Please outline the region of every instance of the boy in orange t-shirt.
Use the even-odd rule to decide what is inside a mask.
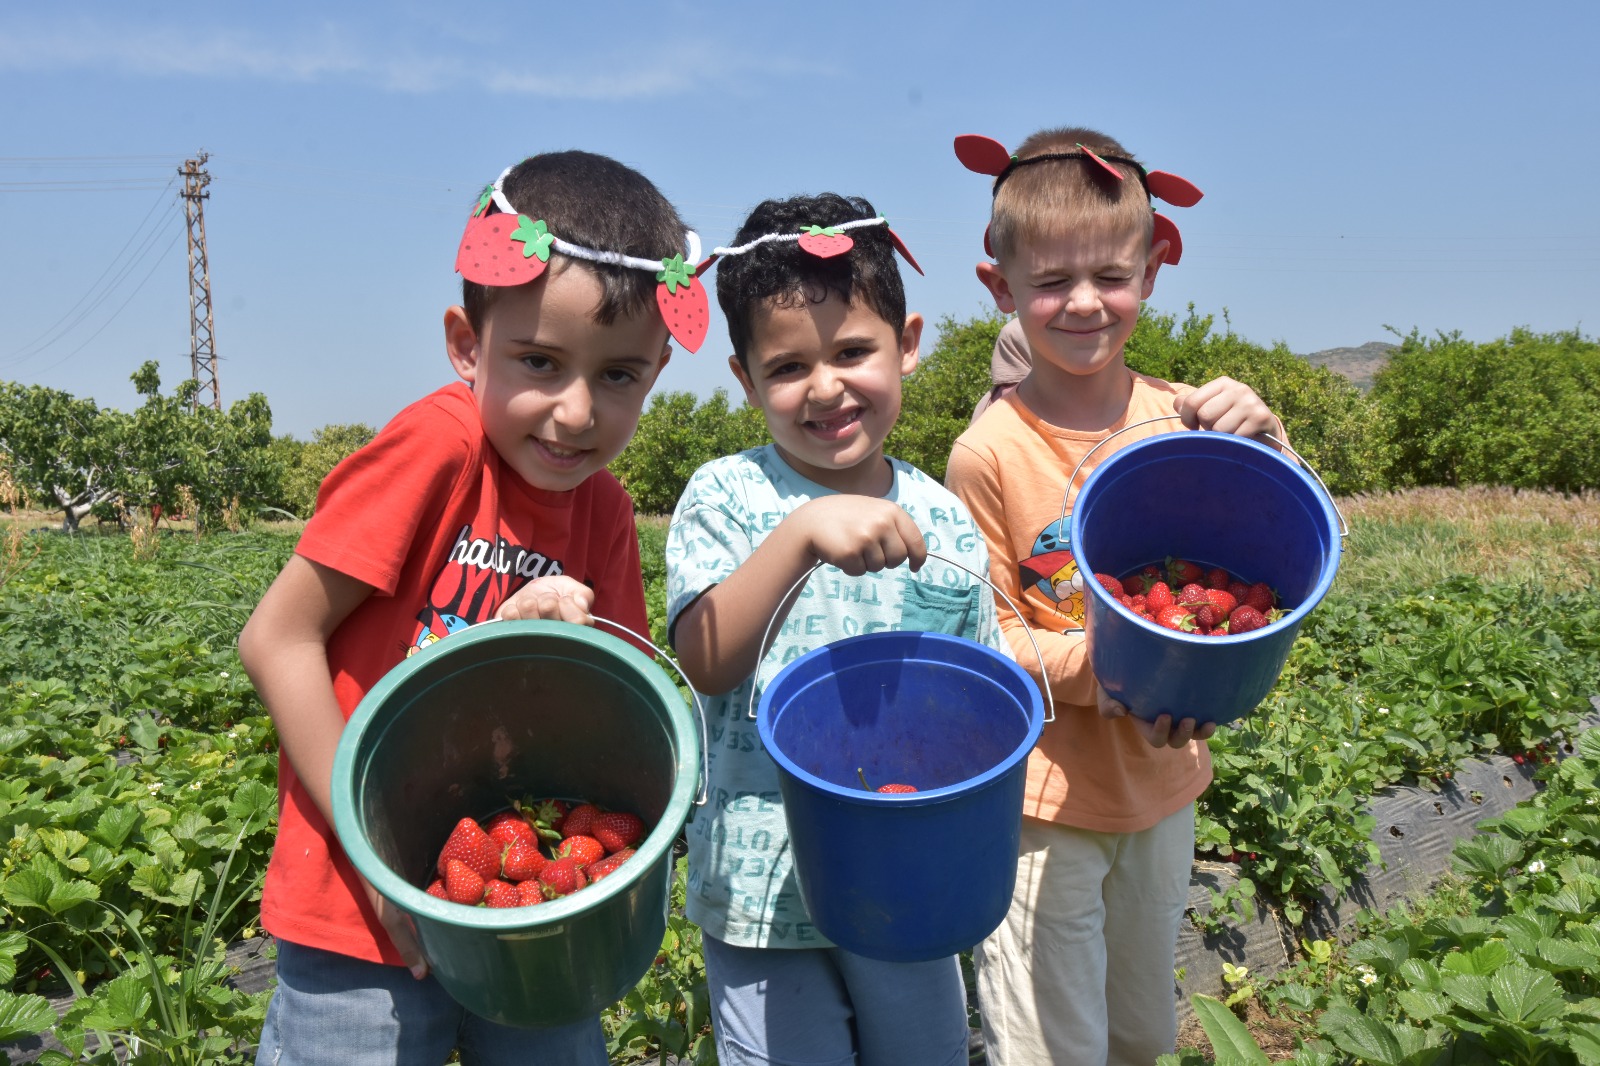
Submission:
[[[996,175],[992,221],[985,240],[996,260],[978,264],[978,275],[1027,344],[1032,367],[1016,389],[999,400],[955,442],[946,482],[968,506],[988,544],[993,582],[1020,603],[1021,618],[1000,603],[1000,621],[1022,666],[1036,670],[1026,630],[1038,639],[1055,701],[1055,714],[1030,759],[1017,887],[1006,921],[974,952],[987,1052],[993,1066],[1148,1063],[1174,1048],[1177,1028],[1172,979],[1177,932],[1186,903],[1193,852],[1194,802],[1210,782],[1209,724],[1197,728],[1194,719],[1143,721],[1104,694],[1090,670],[1082,631],[1084,575],[1073,561],[1063,500],[1116,448],[1176,427],[1172,422],[1133,430],[1083,458],[1110,434],[1148,419],[1177,414],[1186,426],[1251,436],[1283,430],[1251,388],[1223,377],[1197,389],[1136,374],[1124,362],[1124,347],[1161,266],[1182,253],[1175,226],[1152,211],[1151,194],[1185,205],[1199,199],[1199,190],[1173,175],[1146,172],[1115,140],[1085,128],[1035,133],[1012,155],[987,138],[959,137],[956,151],[969,168]]]

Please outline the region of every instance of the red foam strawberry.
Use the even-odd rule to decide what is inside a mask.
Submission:
[[[487,880],[460,860],[450,859],[443,879],[447,898],[457,904],[475,905],[483,900]]]
[[[496,879],[488,882],[485,890],[484,903],[491,908],[506,908],[521,906],[520,892],[517,886],[504,880]]]
[[[1269,624],[1269,620],[1261,611],[1247,603],[1239,606],[1230,614],[1228,622],[1228,632],[1232,635],[1237,635],[1260,629]]]
[[[1124,583],[1111,575],[1096,572],[1095,578],[1115,600],[1131,594],[1131,590],[1125,587]]]
[[[709,303],[705,288],[695,274],[696,266],[685,262],[681,253],[662,261],[664,268],[655,275],[659,283],[656,290],[658,308],[673,338],[691,353],[697,351],[705,339],[709,325]]]
[[[514,882],[520,882],[535,878],[549,861],[536,845],[520,840],[515,840],[506,848],[502,861],[502,877]]]
[[[531,231],[523,228],[523,222],[533,223],[524,216],[497,213],[475,217],[469,220],[458,248],[456,270],[467,280],[478,284],[496,286],[514,286],[533,280],[545,271],[548,258],[548,243],[543,257],[537,254],[538,241]],[[526,238],[534,237],[534,252],[525,255],[530,245],[527,239],[513,239],[519,231]]]
[[[633,848],[624,848],[591,864],[583,872],[591,884],[614,872],[629,858],[636,854]]]
[[[538,876],[538,882],[546,899],[553,899],[569,895],[585,886],[587,880],[582,870],[571,857],[563,857],[555,860],[545,866]]]
[[[605,856],[607,849],[594,837],[582,835],[575,835],[564,838],[557,851],[557,858],[572,858],[580,868]]]
[[[832,227],[825,228],[813,225],[808,227],[798,241],[800,247],[806,251],[821,258],[830,258],[848,253],[853,246],[853,239]]]
[[[582,803],[572,808],[568,813],[561,828],[563,838],[577,835],[592,835],[596,817],[601,813],[599,808],[591,803]]]
[[[594,820],[593,835],[608,853],[614,853],[637,844],[644,836],[644,823],[638,816],[627,812],[607,812],[598,815]]]
[[[472,818],[462,818],[457,823],[440,854],[438,862],[438,871],[445,875],[449,861],[461,861],[485,880],[498,876],[500,869],[501,848]]]

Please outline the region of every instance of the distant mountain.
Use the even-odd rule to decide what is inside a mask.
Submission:
[[[1303,356],[1311,364],[1324,366],[1348,378],[1363,392],[1371,388],[1374,375],[1387,361],[1390,352],[1398,346],[1390,343],[1374,341],[1356,347],[1342,347],[1323,350]]]

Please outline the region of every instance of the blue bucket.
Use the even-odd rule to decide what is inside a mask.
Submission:
[[[786,666],[764,690],[757,715],[760,740],[777,765],[801,896],[817,929],[836,945],[868,958],[897,962],[933,960],[970,948],[999,926],[1009,908],[1016,875],[1027,759],[1044,725],[1044,705],[1035,683],[1017,664],[987,646],[960,637],[918,632],[880,632],[852,637],[813,651]],[[871,784],[906,783],[920,790],[914,794],[879,794],[862,788],[858,767]]]
[[[1104,689],[1138,716],[1150,721],[1163,714],[1222,724],[1249,714],[1274,687],[1302,622],[1331,588],[1342,550],[1340,519],[1326,491],[1314,476],[1273,449],[1238,435],[1184,430],[1148,438],[1118,450],[1098,465],[1079,490],[1071,519],[1072,550],[1086,586],[1086,633],[1091,666]],[[1239,636],[1215,637],[1170,630],[1142,619],[1112,599],[1092,574],[1105,573],[1117,577],[1168,557],[1184,558],[1204,568],[1220,567],[1247,582],[1264,581],[1277,591],[1285,615],[1267,627]]]

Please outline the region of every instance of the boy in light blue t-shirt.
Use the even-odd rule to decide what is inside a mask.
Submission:
[[[965,505],[933,479],[882,451],[901,409],[901,379],[916,367],[923,319],[907,312],[895,255],[899,242],[866,200],[826,194],[760,203],[718,262],[717,289],[735,352],[729,364],[751,405],[761,408],[775,443],[711,461],[693,475],[673,517],[667,541],[669,634],[684,671],[704,699],[709,725],[709,802],[689,826],[688,916],[701,926],[719,1058],[725,1064],[782,1062],[941,1065],[967,1062],[965,994],[957,957],[918,963],[889,963],[864,958],[830,944],[813,926],[799,895],[775,763],[763,749],[748,707],[784,664],[838,639],[879,630],[923,630],[965,636],[1005,651],[989,590],[959,567],[927,556],[930,550],[986,575],[988,554]],[[788,607],[765,656],[759,646],[771,620]],[[779,601],[817,563],[823,563],[788,606]]]

